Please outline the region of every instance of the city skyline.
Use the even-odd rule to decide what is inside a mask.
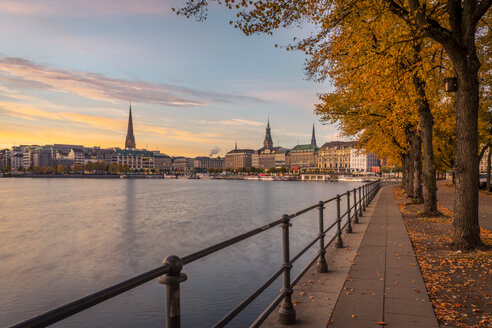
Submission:
[[[289,147],[308,142],[311,134],[309,128],[315,121],[320,143],[337,139],[337,129],[330,125],[322,126],[313,112],[318,93],[327,91],[330,85],[305,81],[303,69],[304,54],[275,48],[275,44],[285,45],[302,31],[280,31],[272,37],[258,36],[246,37],[228,24],[234,13],[214,5],[205,23],[174,16],[169,8],[179,5],[179,1],[161,2],[146,0],[136,5],[130,1],[110,1],[98,4],[88,4],[77,0],[67,1],[49,0],[42,6],[31,0],[13,2],[2,1],[0,39],[4,45],[0,58],[0,119],[4,126],[0,134],[0,147],[5,148],[15,144],[46,144],[61,143],[108,147],[124,147],[122,140],[126,129],[129,100],[133,105],[133,118],[138,148],[158,149],[171,155],[205,155],[218,146],[222,156],[238,142],[241,148],[256,148],[262,141],[261,136],[269,116],[272,123],[273,144]]]

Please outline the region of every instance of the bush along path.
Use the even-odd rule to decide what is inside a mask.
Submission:
[[[422,217],[423,206],[412,204],[400,187],[395,187],[394,192],[399,206],[420,268],[435,312],[440,324],[444,326],[469,327],[492,327],[492,233],[481,227],[481,237],[485,245],[475,250],[467,251],[457,251],[451,244],[453,212],[439,204],[438,208],[442,215],[431,217]]]

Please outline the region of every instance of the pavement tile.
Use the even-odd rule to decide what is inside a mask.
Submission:
[[[384,327],[395,328],[428,328],[439,327],[439,326],[435,317],[407,315],[403,314],[385,314],[385,322],[388,324]]]

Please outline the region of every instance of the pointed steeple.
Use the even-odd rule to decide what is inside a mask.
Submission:
[[[131,103],[130,101],[129,113],[128,126],[126,138],[125,143],[125,149],[134,149],[136,148],[135,139],[133,131],[132,111],[131,110]]]
[[[315,133],[314,122],[313,125],[312,134],[311,145],[317,146],[316,143]]]
[[[264,141],[264,147],[269,149],[273,148],[273,143],[271,135],[270,127],[269,122],[269,117],[267,123],[265,138]]]
[[[237,140],[235,143],[235,150],[237,150]]]

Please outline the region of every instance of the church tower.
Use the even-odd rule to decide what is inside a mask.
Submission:
[[[131,102],[130,104],[129,113],[128,126],[126,138],[125,143],[125,149],[135,149],[136,147],[135,139],[133,131],[133,125],[131,107]]]
[[[268,121],[266,131],[266,133],[264,141],[264,147],[269,149],[273,148],[273,143],[272,139],[271,134],[269,123],[269,118]]]
[[[315,133],[314,122],[313,125],[312,134],[311,145],[317,146],[316,143]]]

